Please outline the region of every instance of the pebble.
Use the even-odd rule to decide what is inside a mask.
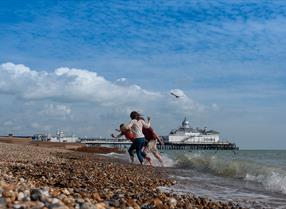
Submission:
[[[17,198],[18,201],[22,201],[23,200],[25,196],[23,192],[19,192]]]
[[[105,203],[99,203],[95,204],[96,209],[106,209],[107,207]],[[129,208],[132,209],[134,208]]]
[[[13,208],[16,209],[23,209],[25,208],[21,205],[15,204]]]
[[[32,189],[31,191],[31,195],[30,196],[32,201],[35,201],[40,200],[41,196],[41,191],[38,189]]]
[[[24,195],[26,196],[30,196],[30,190],[24,190]]]
[[[84,203],[84,200],[80,198],[77,198],[75,201],[80,204]]]
[[[177,204],[177,200],[174,198],[170,198],[169,200],[169,204],[171,208],[175,208]]]
[[[53,198],[51,203],[54,204],[60,203],[59,202],[60,200],[56,198]]]
[[[6,202],[5,198],[1,197],[0,198],[0,208],[4,208],[2,209],[6,208]]]
[[[25,180],[24,178],[20,178],[19,180],[22,184],[23,182],[24,184]]]
[[[238,205],[229,203],[209,201],[208,199],[195,197],[191,195],[181,195],[161,192],[158,188],[160,186],[169,186],[174,184],[175,182],[166,178],[161,170],[147,166],[132,165],[112,159],[105,158],[88,153],[74,152],[56,148],[46,148],[27,145],[1,144],[0,149],[0,208],[6,208],[23,209],[30,208],[53,209],[66,209],[70,208],[81,209],[113,209],[117,208],[136,209],[149,209],[153,208],[164,209],[181,208],[196,209],[215,209],[219,208],[228,209],[243,209]]]
[[[38,202],[37,205],[40,209],[41,208],[45,206],[46,205],[42,202]]]

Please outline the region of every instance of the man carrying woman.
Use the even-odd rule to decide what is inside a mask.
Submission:
[[[146,154],[143,150],[143,148],[145,144],[145,137],[142,131],[144,126],[144,128],[148,128],[151,126],[150,117],[148,117],[147,122],[141,119],[141,115],[137,112],[136,111],[132,111],[130,114],[131,121],[127,124],[126,123],[126,128],[129,129],[131,129],[134,134],[135,134],[135,138],[134,141],[128,151],[130,156],[134,156],[133,153],[134,148],[135,148],[138,159],[141,164],[143,164],[145,158],[152,166],[151,162],[151,160],[150,158],[146,156]]]
[[[130,114],[131,121],[127,124],[126,125],[122,124],[120,126],[120,134],[116,136],[114,134],[110,135],[114,138],[118,138],[124,135],[126,139],[129,139],[132,143],[128,151],[132,164],[134,161],[134,155],[133,151],[135,150],[139,161],[142,165],[143,163],[145,158],[147,160],[150,165],[152,165],[151,160],[146,154],[143,150],[145,143],[145,138],[143,132],[142,134],[143,127],[147,128],[150,127],[150,119],[148,116],[148,120],[147,124],[144,120],[142,120],[140,115],[138,112],[134,111]]]

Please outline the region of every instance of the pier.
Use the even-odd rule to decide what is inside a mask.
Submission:
[[[157,147],[160,150],[238,150],[239,148],[235,143],[225,142],[204,143],[179,143],[165,142],[164,145],[158,144]],[[114,139],[83,139],[80,143],[84,144],[89,147],[102,146],[106,146],[120,148],[125,149],[123,148],[128,148],[131,144],[131,142],[127,141],[114,141]]]

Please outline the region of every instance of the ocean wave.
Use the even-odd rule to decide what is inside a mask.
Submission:
[[[110,153],[102,154],[98,154],[100,155],[108,157],[118,158],[126,161],[131,162],[130,157],[128,153],[118,153],[112,152]],[[176,161],[165,154],[161,154],[161,157],[163,161],[163,166],[166,167],[174,167],[176,165]],[[152,165],[156,167],[160,167],[162,166],[160,162],[152,154],[148,154],[152,161]],[[140,163],[137,158],[136,154],[135,153],[134,164],[140,164]]]
[[[178,157],[176,163],[176,167],[186,169],[193,169],[201,172],[208,173],[213,175],[234,178],[243,180],[256,182],[261,184],[268,190],[274,192],[280,192],[286,195],[286,171],[278,167],[273,166],[259,163],[250,160],[232,159],[226,159],[222,157],[215,155],[206,155],[201,153],[197,153],[191,154],[187,153]]]
[[[98,155],[107,156],[121,156],[126,154],[122,153],[124,154],[114,152],[110,152],[110,153],[101,154],[101,153]]]
[[[264,174],[255,176],[250,174],[246,174],[245,180],[258,182],[262,184],[267,190],[275,192],[281,192],[284,194],[286,194],[286,175],[280,172],[281,173],[273,171],[272,170],[271,174],[263,175]]]
[[[163,166],[166,167],[174,167],[176,165],[176,161],[167,155],[165,154],[161,154],[161,158],[163,162]],[[152,162],[152,165],[156,167],[162,167],[162,165],[159,161],[159,160],[154,157],[154,155],[150,154],[147,155],[151,158]]]

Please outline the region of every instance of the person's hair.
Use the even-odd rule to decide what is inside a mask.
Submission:
[[[140,114],[136,111],[132,111],[130,114],[130,118],[133,119],[137,119],[137,118],[139,115]]]
[[[121,133],[122,131],[126,131],[127,129],[125,125],[126,124],[121,123],[123,124],[120,124],[120,129]]]

